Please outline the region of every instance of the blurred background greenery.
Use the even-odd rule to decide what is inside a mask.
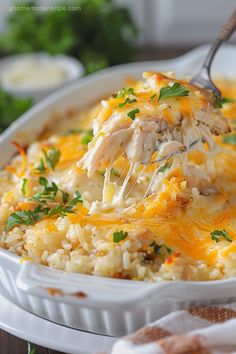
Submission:
[[[72,5],[81,9],[80,11],[31,11],[11,12],[7,20],[8,22],[7,30],[0,38],[0,51],[4,54],[11,54],[43,51],[52,54],[56,54],[63,53],[74,57],[80,60],[84,64],[87,74],[111,65],[119,64],[129,61],[132,57],[134,53],[133,41],[137,34],[137,28],[128,10],[116,4],[111,0],[72,0]],[[37,0],[17,3],[17,7],[32,7],[37,6]],[[68,6],[68,1],[60,1],[57,6]]]
[[[86,75],[109,66],[127,62],[133,59],[135,49],[133,44],[138,32],[137,28],[128,9],[116,4],[111,0],[74,0],[70,2],[73,7],[78,7],[82,10],[74,11],[32,11],[10,12],[8,17],[6,30],[0,37],[0,56],[22,53],[41,52],[46,52],[50,54],[66,54],[80,60],[84,64]],[[12,96],[0,89],[0,131],[2,131],[14,120],[30,108],[33,102],[30,98],[24,99],[20,99]],[[37,0],[17,2],[17,7],[33,7],[38,5]],[[68,6],[70,1],[59,1],[58,6]]]

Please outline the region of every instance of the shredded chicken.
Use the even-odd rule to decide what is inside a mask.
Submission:
[[[107,169],[104,185],[103,202],[105,202],[104,198],[106,187],[111,181],[109,172],[121,155],[129,162],[130,167],[121,185],[113,183],[116,190],[112,199],[113,205],[117,205],[127,198],[127,188],[133,175],[137,182],[137,170],[142,165],[156,164],[153,176],[147,187],[144,197],[154,192],[153,187],[160,185],[156,180],[159,169],[171,158],[175,159],[187,175],[195,181],[192,185],[199,186],[199,179],[209,180],[207,171],[196,171],[191,175],[191,169],[186,165],[187,161],[186,153],[195,150],[203,152],[209,157],[216,147],[211,135],[227,134],[230,130],[226,119],[216,104],[213,95],[186,82],[176,80],[157,73],[144,73],[145,83],[135,91],[126,95],[123,99],[122,109],[119,103],[114,104],[115,97],[103,102],[103,110],[94,121],[94,137],[88,148],[87,152],[77,164],[85,170],[90,178],[98,170]],[[162,88],[171,88],[176,83],[186,90],[185,97],[178,94],[158,100]],[[214,189],[210,184],[204,187],[210,194]],[[130,112],[136,113],[131,119]],[[157,98],[151,98],[156,94]],[[106,113],[110,110],[110,114]]]

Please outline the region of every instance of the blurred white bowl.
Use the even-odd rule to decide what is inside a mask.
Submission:
[[[41,100],[58,89],[80,78],[84,73],[84,68],[80,61],[64,55],[50,55],[47,53],[33,53],[31,54],[23,54],[10,56],[0,60],[0,83],[5,90],[11,94],[20,98],[32,97],[35,103]],[[43,74],[42,69],[48,70]],[[32,80],[30,80],[30,75],[32,75]],[[27,69],[28,71],[28,78],[27,75]],[[50,77],[50,71],[51,69],[51,76]],[[35,73],[33,72],[35,68]]]

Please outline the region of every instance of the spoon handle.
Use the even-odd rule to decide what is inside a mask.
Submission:
[[[232,35],[236,28],[236,11],[235,9],[233,13],[230,17],[225,24],[214,42],[211,47],[209,51],[203,64],[203,66],[207,71],[209,73],[212,61],[218,49],[222,43],[223,42],[228,40],[231,35]]]
[[[232,35],[236,28],[236,9],[231,16],[225,24],[219,34],[218,37],[221,41],[224,41],[228,40],[231,35]]]

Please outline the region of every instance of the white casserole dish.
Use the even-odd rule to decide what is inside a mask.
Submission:
[[[236,299],[236,279],[206,282],[183,282],[179,281],[152,283],[104,278],[79,274],[69,274],[30,262],[20,263],[20,258],[6,250],[0,249],[0,281],[11,301],[29,311],[47,319],[71,327],[108,335],[120,336],[129,333],[154,320],[174,310],[190,306],[220,302],[229,302]],[[15,151],[9,142],[16,139],[24,145],[33,140],[52,116],[53,113],[66,111],[70,107],[77,106],[82,108],[123,86],[125,77],[129,75],[140,77],[141,72],[149,70],[164,71],[174,70],[178,76],[193,75],[201,63],[208,48],[204,46],[198,48],[183,56],[173,60],[129,64],[110,68],[85,78],[67,88],[61,90],[34,107],[10,127],[0,138],[1,165],[4,166],[9,160]],[[214,73],[236,77],[236,48],[228,44],[219,53],[214,63]],[[62,292],[53,293],[48,288],[58,289]]]

